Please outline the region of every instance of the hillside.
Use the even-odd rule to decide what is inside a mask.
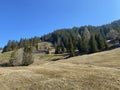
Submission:
[[[109,51],[107,51],[93,54],[80,56],[71,58],[69,59],[63,59],[56,61],[53,60],[61,57],[59,56],[53,56],[51,55],[43,56],[39,54],[37,54],[35,62],[31,65],[27,67],[12,67],[0,68],[0,82],[1,90],[119,90],[120,88],[120,48]]]
[[[103,38],[106,40],[117,40],[115,39],[119,40],[120,38],[120,20],[119,20],[112,22],[112,23],[99,26],[92,26],[90,25],[86,26],[76,27],[65,29],[66,28],[62,29],[58,29],[53,32],[49,33],[48,31],[48,34],[42,36],[36,37],[36,36],[32,38],[26,39],[21,38],[20,41],[10,40],[8,41],[7,45],[4,46],[3,51],[4,52],[15,50],[19,48],[24,47],[26,45],[31,45],[35,47],[37,47],[36,45],[42,41],[43,42],[50,42],[55,46],[56,43],[58,42],[62,42],[63,46],[66,48],[67,48],[68,40],[69,39],[71,38],[73,41],[77,41],[73,43],[75,44],[73,45],[77,46],[76,44],[78,40],[78,38],[83,38],[84,36],[88,38],[86,39],[89,39],[91,35],[96,35],[100,34],[102,37]],[[61,48],[61,45],[60,46]]]
[[[60,38],[63,42],[66,42],[66,39],[69,37],[73,37],[76,41],[79,36],[83,36],[83,35],[85,31],[89,31],[90,34],[93,35],[91,34],[96,34],[100,33],[105,39],[112,39],[110,38],[114,39],[113,38],[120,35],[120,20],[116,20],[118,21],[114,21],[109,24],[107,24],[99,26],[93,26],[89,25],[87,26],[75,27],[67,29],[60,29],[56,30],[53,32],[49,34],[43,36],[40,38],[44,41],[52,42],[53,43],[58,42],[56,41]],[[112,35],[111,35],[111,31],[112,31],[114,30],[114,32],[112,32]]]

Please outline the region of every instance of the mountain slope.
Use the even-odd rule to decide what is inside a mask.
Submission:
[[[40,38],[44,41],[52,42],[53,43],[57,42],[58,38],[62,39],[65,43],[66,42],[66,38],[70,37],[74,37],[75,41],[76,40],[78,35],[83,36],[83,34],[86,29],[92,34],[96,34],[101,33],[102,36],[107,39],[107,36],[110,31],[113,30],[118,31],[116,32],[120,34],[120,20],[118,20],[113,22],[112,23],[100,26],[86,26],[78,27],[74,27],[70,29],[63,29],[57,30],[49,34],[43,36]]]
[[[101,34],[100,37],[101,36],[105,39],[120,39],[120,20],[116,21],[115,21],[110,24],[108,24],[100,26],[86,26],[78,27],[74,27],[70,29],[63,29],[57,30],[49,34],[45,35],[41,37],[36,37],[28,39],[22,39],[22,37],[20,41],[10,40],[8,41],[7,45],[3,48],[3,52],[6,52],[15,50],[23,47],[27,45],[31,45],[35,47],[37,47],[37,44],[41,42],[41,41],[50,42],[55,46],[56,42],[57,43],[61,44],[59,45],[60,47],[64,46],[67,50],[67,47],[69,39],[71,39],[73,42],[74,47],[76,48],[77,46],[78,41],[81,37],[83,39],[84,37],[88,39],[91,39],[89,38],[93,35],[94,37],[94,35],[98,36],[100,34]]]
[[[71,58],[69,59],[65,59],[57,61],[52,61],[49,57],[49,59],[44,60],[37,58],[39,59],[35,60],[35,63],[30,66],[26,67],[16,67],[0,68],[0,82],[1,90],[119,90],[120,88],[120,59],[119,61],[120,55],[120,49],[114,49],[114,50],[97,53],[93,54],[80,56]]]

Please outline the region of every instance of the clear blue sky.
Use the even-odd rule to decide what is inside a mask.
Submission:
[[[74,26],[91,25],[100,25],[108,23],[115,20],[120,19],[120,0],[0,0],[0,46],[4,46],[7,42],[9,40],[18,40],[21,38],[27,38],[35,36],[40,36],[61,28],[70,28]]]

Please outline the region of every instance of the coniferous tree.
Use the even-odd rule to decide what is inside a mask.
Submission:
[[[101,50],[105,49],[105,47],[106,43],[104,39],[101,35],[102,34],[97,34],[96,36],[95,34],[95,38],[96,40],[98,45],[98,49]]]
[[[89,41],[89,52],[93,53],[98,51],[97,43],[95,37],[92,35]]]
[[[89,41],[87,40],[83,37],[82,38],[82,52],[84,53],[88,53],[89,51]]]
[[[59,47],[58,43],[55,43],[55,54],[59,54]]]
[[[71,38],[70,37],[68,44],[68,46],[69,50],[68,50],[70,54],[70,55],[72,58],[75,54],[74,50],[74,46]]]
[[[78,40],[77,47],[80,53],[81,51],[82,53],[82,39],[80,37]]]
[[[83,36],[86,41],[89,41],[91,36],[91,35],[87,27],[84,27]]]
[[[25,46],[24,48],[23,59],[22,64],[23,66],[27,66],[33,63],[32,51],[32,47],[30,46]]]
[[[82,37],[82,46],[81,44],[82,48],[81,49],[83,53],[88,53],[89,51],[89,42],[91,35],[87,27],[84,27],[84,29]]]
[[[19,45],[19,49],[20,48],[24,47],[24,39],[20,39]]]
[[[12,41],[11,43],[11,47],[13,51],[18,49],[19,48],[18,43],[17,41]]]
[[[62,53],[65,53],[66,51],[66,49],[63,43],[62,41],[61,46]]]

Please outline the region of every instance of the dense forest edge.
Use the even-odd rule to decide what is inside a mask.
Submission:
[[[52,44],[55,49],[55,54],[65,54],[69,56],[67,57],[74,57],[72,56],[87,54],[102,51],[112,49],[118,47],[120,47],[120,20],[118,20],[113,22],[112,23],[100,26],[90,26],[74,27],[71,29],[61,29],[40,37],[35,36],[34,38],[26,39],[21,38],[20,41],[10,40],[8,42],[6,46],[2,49],[2,53],[10,51],[15,51],[21,48],[25,48],[24,51],[29,52],[30,55],[32,51],[30,50],[39,51],[39,43],[42,42],[48,42],[52,43]],[[49,48],[46,48],[46,53],[49,54]],[[26,48],[27,46],[27,50]]]

